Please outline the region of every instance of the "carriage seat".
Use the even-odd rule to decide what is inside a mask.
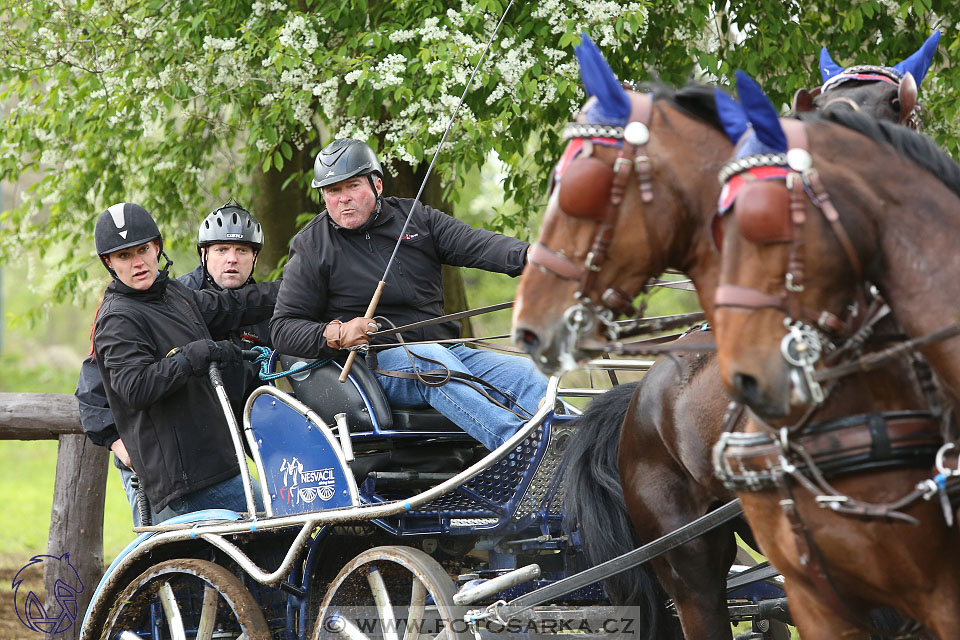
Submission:
[[[329,425],[335,425],[335,414],[346,412],[351,433],[362,433],[390,431],[405,432],[427,432],[438,437],[474,440],[447,418],[432,408],[412,409],[392,409],[376,379],[361,356],[355,359],[347,381],[341,384],[338,379],[347,356],[342,354],[326,365],[287,377],[297,399],[312,409]],[[288,370],[306,359],[281,354],[277,359],[284,370]]]

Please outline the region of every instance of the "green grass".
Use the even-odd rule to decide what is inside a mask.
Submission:
[[[0,513],[4,514],[0,528],[0,547],[6,555],[21,555],[26,559],[31,555],[45,552],[47,548],[57,456],[57,441],[0,441],[0,459],[13,463],[0,465]],[[104,553],[107,563],[134,537],[130,509],[117,472],[111,461],[107,479],[104,525]]]

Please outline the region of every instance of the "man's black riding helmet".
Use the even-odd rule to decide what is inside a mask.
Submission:
[[[383,175],[382,168],[373,149],[363,141],[347,138],[335,140],[322,149],[318,154],[315,161],[314,176],[311,184],[312,188],[321,188],[354,176],[375,174],[382,179]]]
[[[139,245],[157,239],[162,240],[161,234],[156,223],[150,214],[141,206],[133,203],[118,203],[110,207],[100,215],[95,228],[95,241],[97,254],[103,256],[119,250]]]
[[[262,248],[264,239],[262,228],[258,220],[248,211],[232,200],[209,214],[200,225],[198,232],[197,248],[199,253],[201,248],[218,243],[235,243],[251,245],[256,252]]]

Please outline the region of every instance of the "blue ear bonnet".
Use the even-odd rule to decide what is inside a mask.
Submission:
[[[881,67],[901,78],[908,72],[912,74],[919,87],[931,64],[942,33],[938,30],[929,37],[918,50],[901,62],[891,67]],[[820,55],[820,66],[822,78],[825,84],[830,80],[842,75],[846,70],[833,61],[826,48],[822,48]]]
[[[739,103],[721,90],[715,90],[715,101],[719,117],[726,133],[734,144],[738,144],[737,157],[766,153],[781,153],[787,150],[786,138],[779,121],[779,116],[774,107],[757,83],[745,72],[738,70],[736,74]]]
[[[623,126],[627,124],[631,108],[629,99],[624,89],[596,46],[584,31],[580,46],[574,48],[580,67],[582,82],[588,95],[597,97],[597,101],[586,113],[588,123],[615,126]]]

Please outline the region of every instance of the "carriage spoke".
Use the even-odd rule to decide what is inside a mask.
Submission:
[[[197,631],[196,640],[211,640],[216,620],[217,606],[219,598],[217,590],[205,584],[200,619]]]
[[[171,640],[186,640],[186,635],[179,606],[177,603],[175,595],[169,581],[165,581],[159,589],[159,597],[166,619],[170,634]]]
[[[367,575],[367,580],[374,598],[378,612],[378,616],[380,621],[384,640],[398,640],[396,619],[386,586],[381,573],[376,566],[371,566]]]
[[[422,582],[418,579],[414,578],[412,583],[410,601],[408,611],[407,622],[404,631],[403,640],[412,640],[419,634],[419,630],[423,619],[426,597],[426,589]]]

